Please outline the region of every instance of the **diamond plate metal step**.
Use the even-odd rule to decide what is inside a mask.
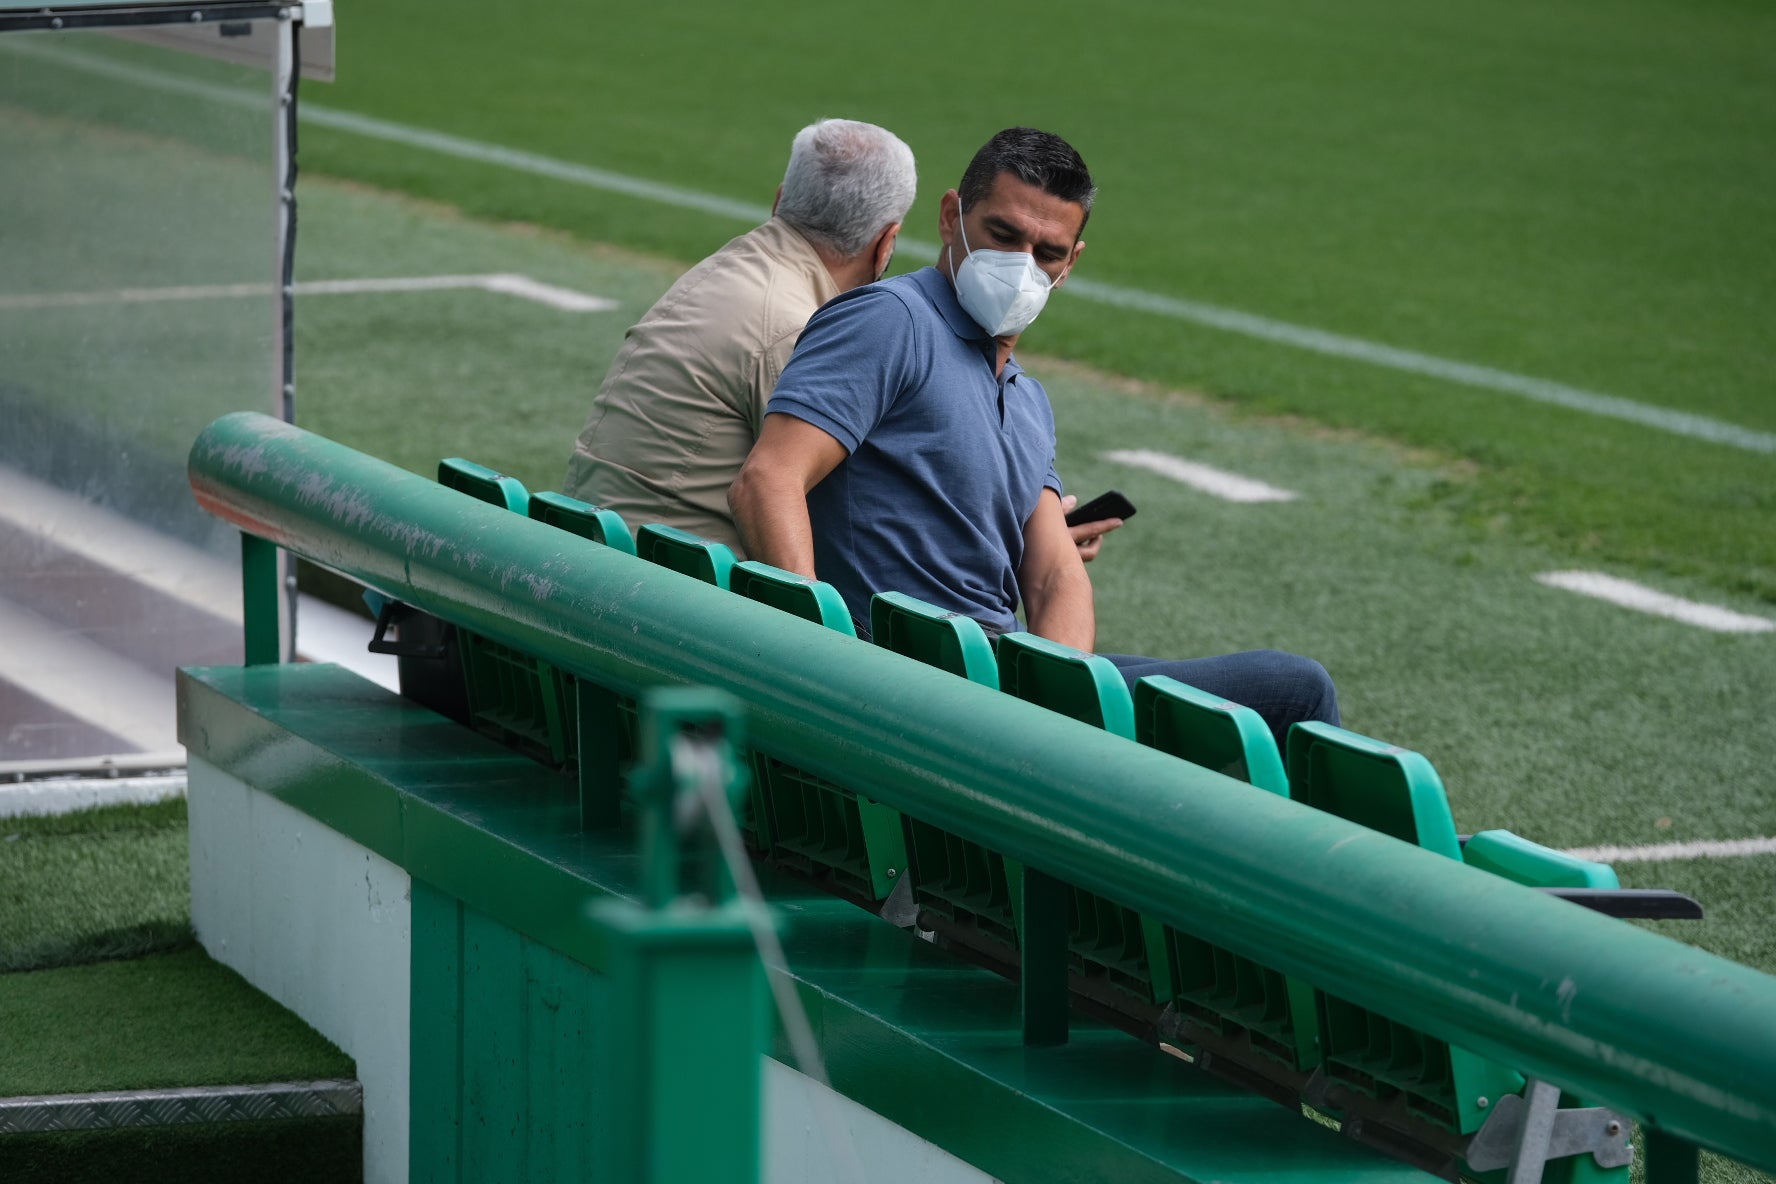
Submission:
[[[357,1080],[337,1080],[194,1087],[0,1098],[0,1134],[210,1123],[238,1120],[361,1115],[363,1090]]]

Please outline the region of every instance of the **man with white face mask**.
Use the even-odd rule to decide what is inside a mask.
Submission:
[[[860,627],[867,624],[871,594],[895,590],[973,618],[994,634],[1016,630],[1020,602],[1030,632],[1087,651],[1095,647],[1092,587],[1064,519],[1061,484],[1054,470],[1055,427],[1046,392],[1013,358],[1014,345],[1079,259],[1095,189],[1083,160],[1062,138],[1034,129],[1013,127],[989,140],[940,204],[938,265],[845,294],[822,308],[810,321],[770,400],[760,437],[728,495],[737,526],[752,557],[835,585]],[[1179,661],[1106,654],[1131,682],[1147,673],[1168,675],[1258,710],[1280,741],[1294,721],[1338,722],[1335,690],[1322,667],[1309,659],[1269,650]]]

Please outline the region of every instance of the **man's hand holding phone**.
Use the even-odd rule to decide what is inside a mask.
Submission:
[[[1136,512],[1134,505],[1119,491],[1111,490],[1081,506],[1073,495],[1065,495],[1062,499],[1062,506],[1071,535],[1083,561],[1089,562],[1096,558],[1102,546],[1103,536],[1121,527],[1124,521]]]

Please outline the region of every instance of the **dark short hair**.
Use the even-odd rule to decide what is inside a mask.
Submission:
[[[963,174],[958,190],[963,209],[971,208],[990,194],[999,174],[1007,172],[1051,195],[1081,206],[1088,220],[1096,190],[1086,164],[1075,149],[1058,135],[1026,127],[1013,127],[997,133],[976,154]]]

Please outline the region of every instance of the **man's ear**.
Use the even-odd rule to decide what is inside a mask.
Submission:
[[[960,200],[958,190],[950,189],[945,192],[940,199],[939,222],[940,239],[948,246],[956,237],[956,226],[960,216]]]
[[[897,222],[886,226],[873,244],[872,261],[872,274],[879,278],[884,275],[893,257],[896,242],[901,223]]]

